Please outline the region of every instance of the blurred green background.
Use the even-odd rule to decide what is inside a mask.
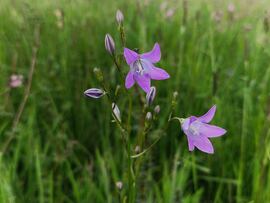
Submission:
[[[71,202],[90,203],[117,202],[118,197],[115,182],[123,181],[123,191],[126,191],[126,160],[119,131],[111,120],[111,107],[105,98],[98,100],[90,100],[82,95],[87,88],[100,86],[93,73],[93,67],[100,67],[113,88],[119,83],[119,77],[111,59],[104,47],[104,38],[106,33],[110,33],[115,41],[118,55],[123,51],[115,18],[116,10],[121,9],[125,17],[124,24],[128,48],[139,48],[141,52],[151,50],[154,43],[159,41],[163,57],[158,65],[168,71],[171,76],[170,80],[153,82],[158,91],[154,104],[159,104],[161,108],[158,121],[154,124],[156,129],[163,125],[167,118],[173,92],[179,91],[176,115],[181,117],[204,114],[213,104],[217,104],[217,114],[212,122],[228,130],[227,134],[219,139],[212,139],[215,150],[215,155],[208,155],[199,151],[189,152],[186,138],[177,122],[171,123],[165,137],[146,155],[138,185],[137,202],[158,202],[162,203],[183,202],[270,202],[270,128],[270,45],[269,31],[270,21],[270,1],[243,0],[239,1],[175,0],[168,1],[150,0],[56,0],[0,0],[0,7],[0,177],[0,202],[6,203],[13,202]],[[135,95],[132,121],[133,127],[131,137],[135,139],[140,107],[133,87],[130,92]],[[8,88],[11,74],[20,74],[24,76],[23,86],[16,88]],[[31,64],[36,61],[30,92],[27,94]],[[118,104],[124,116],[127,108],[127,98],[122,97]],[[154,128],[147,138],[150,142],[156,137]],[[26,103],[18,120],[19,109],[25,99]],[[124,72],[128,72],[128,66],[122,61]]]

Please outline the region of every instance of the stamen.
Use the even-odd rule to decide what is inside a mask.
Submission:
[[[135,61],[132,68],[133,68],[134,72],[140,75],[143,75],[145,73],[145,69],[141,60],[139,59],[136,61]]]

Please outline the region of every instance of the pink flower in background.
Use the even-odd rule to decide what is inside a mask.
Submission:
[[[10,77],[9,86],[12,88],[16,88],[22,86],[23,80],[23,76],[21,75],[12,74]]]
[[[233,13],[235,11],[235,7],[233,3],[230,3],[227,8],[227,9],[229,13]]]
[[[151,83],[151,79],[154,80],[164,80],[169,78],[170,77],[168,73],[164,70],[160,68],[155,67],[154,64],[158,62],[160,60],[161,56],[160,47],[158,43],[155,43],[153,49],[149,52],[141,54],[139,54],[127,48],[124,48],[124,56],[127,63],[130,67],[130,70],[126,77],[125,85],[127,89],[131,88],[134,84],[135,82],[147,93],[150,89]]]
[[[167,10],[166,13],[166,18],[170,18],[174,15],[175,11],[173,8],[171,8]]]
[[[191,151],[193,151],[195,147],[204,152],[212,154],[214,151],[212,144],[208,138],[217,137],[224,135],[226,132],[226,130],[217,126],[212,125],[208,124],[213,118],[215,114],[216,108],[215,104],[207,113],[200,117],[191,116],[183,120],[182,119],[181,125],[182,129],[187,136],[188,144],[190,152]]]
[[[122,23],[123,23],[124,17],[123,12],[122,14],[121,10],[117,10],[116,15],[116,20],[119,25]]]

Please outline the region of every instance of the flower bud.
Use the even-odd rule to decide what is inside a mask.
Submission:
[[[118,190],[122,190],[123,186],[123,183],[121,181],[117,181],[116,184],[116,186]]]
[[[146,96],[146,102],[149,107],[152,103],[155,97],[156,93],[156,88],[153,86],[152,86]]]
[[[141,150],[139,145],[136,145],[135,150],[134,150],[136,154],[140,153]]]
[[[124,19],[123,13],[119,10],[117,10],[116,15],[116,20],[119,25],[122,24],[122,23]]]
[[[103,79],[103,75],[100,69],[98,68],[94,68],[94,70],[93,71],[96,77],[99,82],[102,82],[104,78]]]
[[[149,121],[152,119],[152,113],[151,112],[147,112],[146,116],[146,120]]]
[[[110,34],[106,34],[105,39],[105,47],[108,52],[112,55],[114,54],[115,50],[115,44],[113,39]]]
[[[155,106],[154,110],[155,114],[159,114],[160,110],[160,106],[158,105],[156,106]]]
[[[112,103],[112,105],[113,115],[117,118],[114,118],[121,122],[121,118],[120,111],[118,107],[115,103]]]
[[[103,96],[104,94],[105,96],[105,92],[103,90],[96,88],[91,88],[87,90],[84,92],[84,94],[85,96],[97,99]]]
[[[178,92],[176,91],[174,92],[173,93],[173,99],[176,100],[178,96]]]

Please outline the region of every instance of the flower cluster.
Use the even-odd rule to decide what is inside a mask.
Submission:
[[[128,90],[136,84],[146,93],[145,102],[145,110],[151,106],[156,96],[157,88],[151,85],[151,80],[165,80],[170,78],[168,72],[163,69],[156,66],[156,64],[161,60],[161,51],[159,43],[155,43],[151,51],[144,53],[139,53],[136,51],[123,46],[122,53],[118,56],[123,56],[129,68],[123,82],[124,86]],[[214,117],[216,110],[216,104],[204,115],[199,117],[193,116],[186,118],[171,117],[172,111],[170,115],[169,121],[176,119],[180,121],[182,130],[187,135],[188,147],[189,151],[193,151],[196,148],[206,153],[214,153],[214,149],[209,139],[209,138],[222,136],[227,132],[224,129],[210,124],[209,123]],[[90,88],[83,93],[88,97],[97,99],[107,94],[112,106],[112,113],[115,120],[123,130],[125,128],[121,126],[121,121],[120,110],[115,101],[110,95],[110,93],[105,89],[106,85],[102,84],[102,88]],[[110,34],[106,34],[105,39],[105,47],[107,51],[112,57],[115,64],[120,74],[123,74],[123,67],[120,66],[118,59],[115,43],[112,36]],[[119,9],[116,14],[116,21],[119,27],[122,45],[126,45],[123,24],[124,18],[123,14]],[[160,111],[160,106],[158,105],[151,111],[146,111],[145,116],[146,123],[153,119]],[[127,97],[131,97],[129,93]]]

